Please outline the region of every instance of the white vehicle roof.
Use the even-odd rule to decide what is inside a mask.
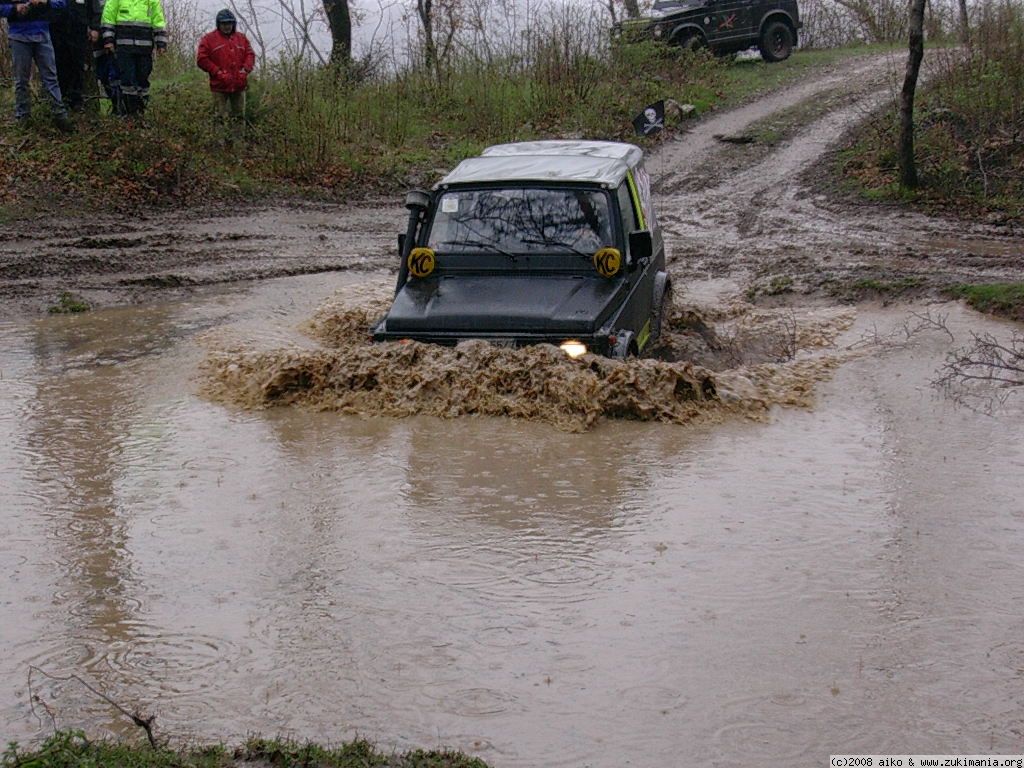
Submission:
[[[505,181],[545,181],[594,183],[615,186],[621,183],[629,169],[638,165],[642,159],[642,151],[636,146],[624,143],[595,141],[535,141],[497,145],[486,148],[479,156],[462,161],[455,169],[442,179],[439,185]]]

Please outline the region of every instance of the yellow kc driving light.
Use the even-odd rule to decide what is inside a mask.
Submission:
[[[587,353],[587,349],[586,345],[578,341],[572,340],[563,342],[559,348],[571,358],[575,359]]]

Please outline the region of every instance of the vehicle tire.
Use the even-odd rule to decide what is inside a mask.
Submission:
[[[652,316],[651,341],[656,342],[660,341],[664,330],[668,324],[673,303],[672,283],[667,283],[666,286],[659,299],[653,307]]]
[[[780,21],[771,21],[764,29],[760,38],[759,47],[762,58],[767,62],[779,62],[788,58],[792,51],[794,43],[793,34],[789,26]]]
[[[683,32],[675,38],[675,42],[681,50],[691,53],[696,53],[703,50],[707,47],[706,41],[700,33],[694,30],[689,30]]]

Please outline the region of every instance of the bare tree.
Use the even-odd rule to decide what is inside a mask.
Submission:
[[[440,73],[441,63],[448,57],[462,22],[461,15],[462,0],[416,0],[416,14],[420,24],[423,48],[423,61],[428,71]]]
[[[900,97],[900,130],[898,144],[898,151],[901,187],[916,188],[919,182],[914,155],[914,103],[917,83],[924,52],[924,42],[923,29],[926,0],[909,0],[909,50],[904,81]]]
[[[314,38],[314,30],[323,21],[320,17],[323,8],[318,4],[312,8],[308,8],[305,0],[278,0],[277,4],[268,7],[268,12],[278,17],[283,35],[283,47],[285,55],[290,59],[303,60],[312,55],[322,65],[328,65],[328,57],[321,51]]]
[[[433,70],[436,66],[437,57],[433,31],[434,13],[433,0],[416,0],[416,12],[420,22],[423,38],[424,62],[428,70]]]
[[[860,24],[869,40],[876,42],[886,41],[890,32],[886,27],[886,14],[869,0],[836,0],[837,4],[846,9],[856,20]]]
[[[327,20],[332,42],[330,56],[331,64],[346,66],[352,63],[352,22],[349,5],[349,0],[323,0],[324,12]]]
[[[971,43],[968,12],[966,0],[958,0],[959,16],[959,31],[961,43],[969,48]]]
[[[254,0],[244,0],[244,13],[236,0],[228,0],[230,7],[237,19],[240,27],[254,45],[257,55],[257,66],[262,67],[266,61],[266,52],[267,48]]]

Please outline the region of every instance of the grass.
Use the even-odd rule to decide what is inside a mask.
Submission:
[[[951,296],[965,300],[968,305],[980,312],[999,315],[1020,321],[1024,321],[1024,283],[968,284],[957,285],[948,289],[947,293]]]
[[[1024,6],[1018,3],[983,2],[976,11],[971,46],[965,51],[929,48],[926,55],[936,74],[918,93],[915,108],[915,152],[921,184],[914,190],[903,189],[898,182],[898,160],[896,151],[898,126],[895,103],[861,126],[848,147],[837,156],[837,169],[852,190],[869,199],[927,208],[974,218],[982,218],[996,223],[1024,218],[1024,144],[1020,137],[1020,127],[1024,122]]]
[[[792,293],[794,290],[794,281],[792,277],[788,275],[774,275],[765,283],[755,283],[748,287],[745,294],[749,301],[754,301],[760,296],[772,297]]]
[[[459,60],[437,76],[414,70],[353,82],[336,71],[297,64],[278,63],[250,82],[246,140],[233,144],[212,117],[207,81],[186,55],[167,55],[158,61],[145,123],[117,120],[105,115],[82,116],[75,135],[65,136],[55,130],[41,108],[30,125],[5,137],[18,151],[0,153],[0,174],[11,181],[0,190],[0,206],[63,205],[64,201],[79,201],[87,207],[126,209],[155,204],[189,205],[245,196],[278,195],[365,197],[433,183],[441,170],[493,143],[563,137],[627,140],[651,147],[679,128],[672,116],[666,135],[638,140],[632,133],[631,119],[648,103],[667,97],[693,105],[701,112],[735,104],[846,57],[881,50],[874,46],[824,52],[798,52],[786,62],[769,66],[759,61],[730,62],[705,55],[683,55],[676,49],[655,43],[621,44],[597,51],[585,34],[568,27],[534,31],[529,59]],[[0,109],[10,109],[10,90],[0,93]]]
[[[89,311],[91,307],[83,298],[71,292],[65,291],[61,295],[57,303],[48,308],[49,314],[76,314]]]
[[[178,750],[104,741],[90,741],[80,732],[60,730],[35,749],[22,750],[15,744],[9,744],[0,761],[0,768],[243,768],[247,766],[284,768],[488,768],[485,762],[457,752],[416,750],[400,754],[380,752],[366,740],[357,740],[334,746],[326,746],[282,740],[252,739],[242,746],[232,749],[219,745]]]
[[[928,285],[926,278],[915,276],[887,278],[872,277],[860,278],[853,280],[826,280],[823,286],[828,294],[843,300],[855,302],[873,298],[887,301],[926,289]]]
[[[898,51],[898,46],[888,43],[859,45],[819,50],[798,50],[787,60],[774,64],[767,64],[758,59],[753,59],[734,62],[728,68],[724,80],[729,96],[719,106],[726,106],[749,98],[765,91],[775,89],[827,67],[835,65],[854,56],[864,56]]]

